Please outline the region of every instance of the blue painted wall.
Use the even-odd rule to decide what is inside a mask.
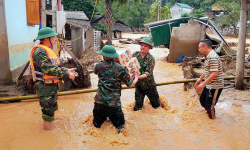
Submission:
[[[39,29],[39,25],[35,25],[35,27],[27,26],[26,5],[26,0],[5,0],[5,9],[6,19],[7,29],[8,39],[8,43],[10,62],[10,69],[11,71],[15,69],[24,65],[29,59],[29,55],[32,48],[33,39],[35,39],[37,35]]]

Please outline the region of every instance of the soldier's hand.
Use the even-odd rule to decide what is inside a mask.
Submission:
[[[136,85],[134,84],[136,84],[138,80],[138,76],[135,76],[134,81],[133,79],[133,83],[128,87],[132,87]]]
[[[74,72],[70,72],[69,74],[69,78],[72,80],[73,80],[76,78],[74,77],[78,77],[78,73]]]
[[[136,81],[137,82],[139,78],[138,76],[135,76],[134,81]]]
[[[67,70],[70,72],[75,72],[76,69],[77,71],[77,68],[71,68]]]
[[[74,71],[78,69],[76,68],[71,68],[69,69],[68,70],[69,74],[70,74],[69,78],[73,80],[76,78],[74,77],[78,77],[78,73]]]

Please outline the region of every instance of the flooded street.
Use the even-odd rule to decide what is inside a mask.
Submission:
[[[205,111],[200,105],[199,99],[194,88],[187,91],[183,91],[183,84],[172,84],[157,87],[162,103],[162,107],[157,109],[153,109],[146,97],[144,102],[143,111],[133,112],[135,89],[126,89],[122,90],[121,102],[125,118],[125,134],[118,134],[115,128],[109,120],[104,123],[99,130],[92,125],[93,117],[92,112],[94,105],[94,100],[95,92],[63,96],[59,96],[58,102],[59,108],[55,115],[55,119],[52,124],[52,131],[43,131],[41,112],[38,99],[30,100],[25,100],[18,103],[0,104],[0,120],[1,124],[0,133],[0,150],[68,150],[97,150],[102,149],[113,150],[117,149],[124,150],[185,150],[193,149],[211,150],[248,150],[250,146],[250,90],[238,91],[233,88],[224,89],[215,108],[216,110],[216,120],[210,120]],[[180,65],[166,62],[166,58],[169,52],[167,48],[155,48],[149,52],[156,58],[156,63],[154,71],[155,79],[157,83],[177,80],[183,80],[183,74]],[[126,49],[130,49],[132,53],[141,47],[135,44],[120,44],[117,40],[113,43],[117,50]],[[91,74],[92,89],[97,88],[98,77],[94,74]],[[144,34],[124,34],[122,38],[132,38],[144,37]]]

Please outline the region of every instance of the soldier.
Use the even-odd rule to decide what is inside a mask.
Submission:
[[[107,45],[103,47],[104,48],[100,51],[100,55],[102,55],[104,59],[104,60],[97,64],[94,70],[94,73],[98,75],[99,80],[98,85],[98,89],[94,99],[95,99],[93,114],[94,118],[93,123],[96,128],[100,128],[102,124],[106,119],[108,117],[113,124],[117,129],[119,134],[124,127],[125,122],[124,117],[124,115],[121,108],[121,103],[120,99],[121,93],[121,81],[123,81],[126,85],[126,86],[130,87],[134,86],[137,81],[138,81],[138,77],[135,77],[134,81],[132,80],[131,79],[125,67],[117,63],[114,59],[118,57],[119,55],[116,51],[114,47],[111,45]]]
[[[35,86],[36,92],[39,98],[42,112],[43,124],[44,130],[51,130],[51,123],[54,119],[54,111],[58,110],[57,97],[58,84],[61,79],[68,78],[73,80],[79,75],[73,70],[77,70],[75,68],[71,69],[63,68],[60,67],[60,61],[58,57],[51,48],[55,42],[55,37],[57,34],[50,27],[46,27],[39,30],[36,40],[40,40],[40,44],[34,46],[30,54],[30,60],[31,70],[34,83],[35,81]]]
[[[134,111],[141,110],[143,106],[145,95],[148,97],[153,108],[158,108],[161,104],[159,100],[159,95],[157,90],[155,81],[154,80],[153,71],[155,64],[155,60],[153,56],[149,53],[149,50],[152,49],[152,41],[148,38],[144,38],[139,42],[140,46],[140,50],[142,51],[138,51],[132,54],[132,57],[137,57],[139,63],[141,68],[140,67],[140,71],[141,75],[137,78],[139,79],[135,86],[136,87],[135,96],[135,102]]]
[[[199,48],[200,53],[206,56],[206,59],[204,63],[206,65],[204,66],[205,70],[204,72],[196,82],[195,85],[196,89],[198,93],[201,93],[200,98],[200,102],[207,112],[209,118],[211,119],[215,119],[215,110],[214,106],[215,106],[222,91],[223,87],[224,84],[222,63],[218,55],[212,48],[212,44],[211,40],[207,39],[204,39],[199,42],[198,50]],[[200,84],[202,80],[205,76],[205,81],[201,84]]]

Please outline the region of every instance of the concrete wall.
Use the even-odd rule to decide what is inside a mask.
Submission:
[[[8,39],[9,59],[10,69],[12,73],[12,77],[13,79],[17,77],[18,77],[24,66],[25,66],[29,59],[30,52],[32,48],[33,43],[33,39],[35,39],[37,35],[39,27],[39,25],[35,25],[34,27],[30,26],[27,26],[26,5],[26,0],[5,0],[5,11],[6,19],[7,31]]]
[[[47,23],[46,19],[46,15],[52,15],[52,27],[55,32],[57,31],[56,24],[56,12],[58,9],[57,4],[57,0],[53,0],[51,1],[52,3],[52,10],[46,10],[46,0],[41,0],[42,5],[41,12],[42,14],[41,19],[42,23],[42,27],[46,27],[46,23]]]
[[[1,50],[0,51],[0,82],[6,82],[11,81],[11,74],[9,60],[8,40],[7,33],[6,23],[5,10],[5,0],[0,0],[0,46]]]
[[[181,10],[182,11],[180,6],[176,4],[174,5],[170,8],[171,14],[171,16],[174,18],[172,19],[176,18],[179,18],[181,14]]]
[[[199,53],[198,49],[198,45],[199,41],[205,37],[205,25],[200,24],[198,21],[190,20],[189,21],[187,24],[181,24],[181,26],[179,27],[174,27],[171,34],[170,45],[170,47],[168,59],[169,62],[176,62],[177,59],[181,56],[186,56],[191,57],[196,55]]]
[[[77,57],[80,56],[80,55],[83,51],[83,41],[82,36],[80,39],[79,37],[81,36],[83,32],[83,28],[79,28],[73,27],[71,28],[71,32],[72,40],[73,40],[79,38],[79,39],[74,41],[72,41],[72,50],[73,54]]]
[[[117,31],[116,33],[117,35],[117,39],[121,39],[122,37],[122,32],[121,31]]]
[[[87,30],[86,33],[86,41],[85,45],[86,43],[85,47],[88,48],[89,46],[93,46],[91,47],[94,48],[94,31],[92,30]]]

